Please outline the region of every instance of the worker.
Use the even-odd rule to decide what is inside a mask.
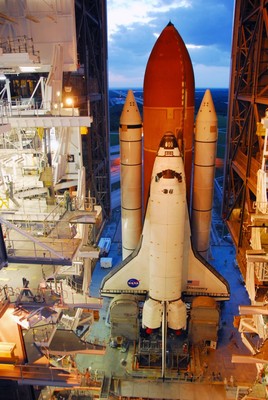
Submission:
[[[72,201],[69,191],[66,190],[64,193],[64,197],[65,205],[67,211],[72,211]]]
[[[85,379],[85,384],[88,386],[90,383],[90,377],[91,377],[90,373],[89,368],[86,368],[85,375],[84,373]]]

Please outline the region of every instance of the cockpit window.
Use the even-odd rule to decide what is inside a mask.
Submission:
[[[158,182],[160,178],[167,179],[174,179],[174,178],[178,179],[178,182],[182,182],[182,174],[170,169],[166,169],[168,170],[164,170],[156,175],[155,177],[155,181]]]
[[[164,135],[164,136],[161,141],[160,146],[161,147],[165,148],[163,149],[171,150],[178,147],[178,145],[175,137],[173,136],[175,135]]]
[[[162,170],[162,175],[164,179],[173,179],[175,176],[175,171],[168,169],[163,171]]]

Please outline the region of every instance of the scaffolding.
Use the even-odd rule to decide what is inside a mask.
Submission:
[[[106,1],[90,0],[76,0],[75,4],[75,8],[77,32],[77,48],[79,56],[80,64],[84,66],[86,96],[90,103],[91,114],[93,118],[93,122],[90,128],[90,134],[83,136],[83,151],[84,163],[86,167],[86,185],[92,196],[96,198],[97,202],[102,208],[106,218],[110,216],[111,209],[110,186],[110,163],[109,150],[110,146],[109,127],[108,90],[107,57],[107,44]]]
[[[265,112],[268,106],[268,73],[267,69],[268,55],[268,36],[267,1],[263,0],[246,1],[236,0],[233,31],[232,58],[228,116],[225,174],[223,192],[223,215],[236,247],[237,261],[241,272],[245,280],[247,267],[246,252],[250,247],[252,230],[251,215],[255,213],[257,193],[257,180],[258,172],[262,166],[265,132],[261,124],[261,119],[265,116]]]

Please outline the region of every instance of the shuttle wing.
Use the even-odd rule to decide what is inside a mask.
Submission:
[[[107,296],[114,296],[115,294],[126,293],[130,293],[142,295],[146,295],[149,289],[149,270],[148,266],[149,254],[149,219],[150,209],[148,204],[146,216],[147,217],[145,221],[140,241],[136,249],[104,278],[101,284],[100,289],[101,294]]]
[[[189,253],[188,264],[188,275],[186,283],[186,287],[184,293],[185,294],[194,296],[205,295],[215,298],[219,300],[228,300],[230,297],[230,290],[228,282],[223,278],[223,276],[216,271],[211,264],[210,264],[201,256],[196,251],[191,248]]]
[[[101,294],[105,296],[112,296],[122,293],[131,293],[139,295],[146,295],[149,290],[149,272],[150,210],[150,204],[148,204],[145,222],[142,235],[139,244],[134,252],[124,260],[116,267],[103,279],[100,289]],[[182,292],[184,296],[211,296],[218,300],[228,300],[230,297],[230,289],[228,283],[218,271],[209,263],[192,247],[190,227],[188,213],[186,213],[183,271],[182,282]]]
[[[182,290],[184,295],[197,296],[203,296],[205,295],[216,298],[218,300],[229,300],[230,296],[230,289],[229,284],[219,272],[205,259],[196,251],[192,245],[190,227],[188,213],[187,213],[185,224],[185,239],[186,237],[184,252],[184,273],[183,286]]]

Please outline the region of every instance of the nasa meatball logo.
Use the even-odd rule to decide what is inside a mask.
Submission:
[[[134,288],[138,287],[139,285],[139,280],[135,279],[136,278],[132,278],[128,280],[127,283],[129,287]]]

